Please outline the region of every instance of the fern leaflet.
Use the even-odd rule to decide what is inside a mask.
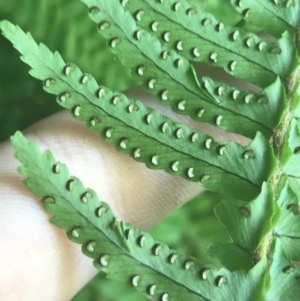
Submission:
[[[293,34],[297,28],[299,24],[300,18],[300,0],[289,0],[285,1],[277,0],[268,1],[260,0],[244,0],[242,1],[230,0],[233,6],[242,16],[247,22],[273,35],[277,36],[281,36],[284,31],[288,31]]]

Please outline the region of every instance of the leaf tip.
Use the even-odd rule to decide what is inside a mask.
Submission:
[[[17,150],[19,143],[21,143],[25,141],[26,139],[23,134],[19,131],[18,130],[15,134],[10,137],[11,142],[15,149]]]
[[[7,20],[3,20],[1,21],[0,22],[0,28],[4,34],[8,32],[9,31],[10,31],[16,27],[16,26],[9,21]]]

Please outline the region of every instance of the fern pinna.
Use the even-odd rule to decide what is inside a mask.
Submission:
[[[232,243],[215,243],[210,245],[207,252],[224,266],[219,269],[180,254],[161,243],[155,242],[150,235],[116,219],[107,204],[100,202],[92,190],[84,188],[79,179],[69,175],[66,165],[57,162],[49,150],[42,154],[34,142],[30,142],[19,132],[11,139],[16,149],[16,155],[23,165],[20,170],[29,189],[41,196],[45,209],[53,214],[52,223],[67,230],[68,236],[72,241],[82,244],[84,253],[94,259],[94,265],[113,279],[124,281],[153,300],[234,300],[238,301],[255,300],[281,301],[296,300],[300,292],[300,272],[293,261],[300,261],[300,216],[299,212],[300,184],[299,160],[300,146],[299,104],[300,96],[299,34],[300,0],[230,1],[242,19],[235,28],[219,21],[211,14],[191,5],[188,1],[150,0],[81,0],[87,5],[91,19],[97,24],[98,31],[107,39],[109,48],[149,92],[156,96],[157,100],[177,112],[227,131],[237,133],[253,140],[247,147],[231,141],[221,143],[197,130],[175,122],[136,100],[98,84],[90,74],[82,73],[76,65],[65,62],[58,52],[53,53],[43,44],[38,45],[31,36],[7,21],[1,21],[2,32],[22,55],[22,60],[32,68],[29,74],[43,81],[45,91],[57,95],[58,104],[71,111],[76,119],[86,122],[88,129],[97,132],[121,152],[153,169],[162,169],[169,173],[198,183],[207,189],[220,194],[222,201],[216,206],[215,213],[227,229],[232,239]],[[239,89],[208,77],[198,78],[191,62],[200,62],[223,69],[229,74],[255,85],[255,89]]]

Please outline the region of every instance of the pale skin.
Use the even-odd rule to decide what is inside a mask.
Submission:
[[[27,190],[22,181],[22,177],[15,169],[21,164],[13,157],[14,151],[11,142],[7,141],[0,144],[0,190],[1,194],[0,207],[0,300],[12,301],[17,300],[49,300],[63,301],[70,300],[98,271],[92,266],[92,260],[86,257],[81,253],[80,246],[68,241],[64,230],[57,228],[48,222],[49,217],[40,204],[39,198]],[[23,132],[27,138],[35,140],[43,151],[48,148],[52,151],[56,159],[67,164],[71,174],[80,178],[86,187],[89,187],[96,191],[100,199],[110,204],[114,212],[119,219],[129,222],[142,229],[149,230],[171,212],[204,190],[197,184],[168,174],[162,171],[153,171],[146,168],[143,164],[137,163],[128,156],[118,153],[113,146],[104,141],[95,133],[89,132],[83,123],[75,121],[68,112],[60,112],[41,121]],[[187,122],[194,127],[195,123]],[[218,136],[224,138],[224,133]]]

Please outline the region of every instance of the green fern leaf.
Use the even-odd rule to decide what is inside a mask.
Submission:
[[[299,118],[300,116],[300,82],[299,77],[300,79],[300,74],[298,74],[298,84],[295,90],[296,91],[293,103],[293,110],[292,110],[294,114],[293,113],[294,117]],[[299,37],[299,44],[300,42],[300,35]],[[299,45],[300,47],[300,44]]]
[[[203,78],[202,86],[199,84],[193,68],[185,58],[174,51],[163,46],[158,39],[137,26],[134,19],[113,1],[105,5],[98,0],[83,0],[90,8],[90,16],[98,25],[99,30],[104,37],[110,41],[110,48],[120,59],[122,63],[133,70],[133,74],[141,80],[149,92],[153,93],[162,104],[170,106],[175,112],[189,116],[198,121],[207,122],[225,130],[241,134],[253,138],[258,130],[267,136],[271,136],[274,129],[280,121],[285,104],[285,97],[283,87],[279,79],[273,78],[275,83],[264,91],[258,94],[252,91],[242,91],[222,83],[215,82],[208,78]],[[138,24],[146,19],[144,29],[147,30],[152,23],[147,19],[147,15],[153,20],[152,14],[144,13],[141,17],[137,17],[139,13],[145,10],[133,8],[135,18],[142,19]],[[185,51],[180,52],[189,59],[192,47],[188,46]],[[133,5],[136,1],[131,1],[126,5]],[[102,9],[96,10],[95,5],[99,5]],[[143,2],[138,0],[138,7]],[[137,38],[138,33],[142,34]]]
[[[290,123],[289,134],[287,143],[285,145],[282,156],[281,161],[282,169],[284,173],[289,175],[295,177],[299,178],[300,176],[299,162],[300,154],[300,123],[298,119],[294,118],[293,118]]]
[[[242,16],[248,23],[254,25],[259,28],[275,36],[280,37],[284,31],[289,31],[292,35],[299,25],[300,17],[300,0],[286,0],[288,1],[276,0],[269,1],[261,0],[230,0],[233,6]]]
[[[242,203],[238,204],[230,201],[222,201],[216,208],[216,214],[218,217],[226,227],[230,235],[235,243],[251,251],[256,250],[260,244],[261,241],[274,225],[277,220],[274,221],[274,212],[276,212],[276,205],[273,201],[272,189],[268,184],[264,183],[262,187],[262,190],[259,196],[248,204]],[[240,231],[241,227],[245,231]]]
[[[226,227],[233,241],[233,244],[222,244],[216,243],[211,245],[208,249],[208,253],[213,257],[217,259],[225,266],[233,270],[238,266],[242,267],[247,270],[257,262],[263,254],[264,250],[264,246],[260,245],[270,231],[271,231],[278,221],[280,213],[280,209],[273,200],[272,189],[268,184],[264,183],[260,195],[249,203],[226,200],[217,205],[215,209],[215,212],[217,216]],[[228,254],[233,254],[236,256],[228,256]]]
[[[110,50],[119,57],[124,65],[131,68],[140,82],[164,104],[169,105],[174,111],[211,124],[225,130],[245,135],[254,140],[246,147],[234,142],[217,142],[212,137],[174,121],[143,105],[139,100],[127,98],[124,94],[113,91],[97,83],[93,76],[83,72],[73,64],[67,64],[58,52],[52,53],[44,44],[37,44],[31,36],[7,21],[0,22],[2,33],[22,55],[22,60],[31,67],[30,74],[43,82],[45,91],[56,96],[59,104],[70,111],[76,119],[85,122],[89,129],[96,132],[122,152],[152,169],[161,169],[202,185],[207,189],[218,193],[223,200],[215,209],[216,215],[226,228],[233,242],[211,244],[207,253],[222,263],[220,269],[182,255],[131,225],[120,221],[113,215],[108,205],[100,201],[93,190],[84,187],[79,179],[70,175],[65,165],[56,161],[49,150],[42,154],[34,142],[29,142],[19,131],[12,139],[17,157],[23,165],[19,170],[25,177],[24,183],[32,191],[41,197],[44,208],[52,214],[51,223],[66,230],[68,237],[74,242],[82,244],[83,253],[92,258],[96,267],[107,274],[109,278],[121,281],[145,294],[147,298],[162,301],[172,300],[237,301],[289,301],[299,294],[300,271],[291,261],[300,260],[300,173],[298,169],[300,146],[300,118],[299,51],[299,0],[264,2],[260,0],[230,1],[243,16],[244,28],[261,30],[280,39],[275,41],[223,24],[208,13],[194,8],[187,1],[81,0],[88,6],[91,17],[97,24],[99,30],[108,42]],[[221,67],[229,74],[257,85],[256,91],[242,91],[207,77],[202,78],[200,83],[190,61],[201,62],[216,67]],[[266,21],[258,22],[263,6]]]
[[[273,236],[279,241],[284,252],[289,259],[294,260],[300,260],[300,200],[299,202],[300,197],[299,193],[300,189],[300,183],[299,179],[288,177],[282,180],[282,188],[277,202],[280,207],[282,212],[279,222],[276,226],[273,231]]]
[[[227,72],[235,76],[252,82],[259,86],[264,87],[273,83],[278,75],[284,79],[296,65],[296,49],[293,40],[288,34],[284,34],[280,40],[274,43],[243,31],[223,24],[217,21],[212,15],[202,11],[197,11],[193,8],[184,0],[175,2],[167,1],[156,1],[144,0],[142,1],[124,1],[124,8],[131,7],[131,12],[134,13],[139,25],[148,31],[149,29],[162,42],[168,45],[169,48],[180,52],[184,56],[191,60],[204,62],[210,65],[221,67]],[[111,9],[110,15],[116,14],[117,0],[110,1],[110,5],[104,0],[83,0],[89,7],[93,6],[97,6],[106,13]],[[124,20],[116,16],[112,18],[117,21],[125,34],[132,36],[132,32],[125,33],[129,27],[124,24]],[[142,10],[144,14],[138,15]]]
[[[53,215],[51,222],[57,226],[67,230],[68,237],[74,242],[82,244],[83,253],[94,259],[94,266],[105,272],[109,278],[126,282],[134,288],[143,292],[152,300],[196,300],[212,300],[216,301],[229,300],[249,301],[254,299],[258,301],[263,299],[261,291],[264,284],[264,272],[266,267],[263,261],[256,265],[249,273],[239,272],[232,273],[224,268],[217,270],[213,267],[205,266],[192,258],[187,258],[171,250],[165,245],[155,242],[149,234],[140,231],[131,225],[118,221],[113,215],[108,205],[98,200],[97,196],[93,190],[84,188],[79,179],[69,175],[68,169],[64,164],[57,162],[49,150],[42,154],[35,143],[26,139],[19,131],[12,138],[12,142],[16,150],[16,156],[22,164],[18,171],[25,177],[24,184],[33,192],[41,197],[44,208]]]
[[[266,296],[266,300],[271,301],[275,301],[279,300],[282,301],[286,301],[297,300],[300,293],[300,271],[291,261],[285,254],[284,249],[279,241],[276,241],[272,249],[272,263],[270,269],[270,288]]]
[[[129,99],[121,93],[114,93],[107,89],[98,85],[92,76],[83,73],[74,65],[66,64],[58,53],[52,54],[46,46],[42,44],[38,46],[30,34],[26,34],[19,28],[4,20],[0,25],[5,35],[23,55],[22,60],[33,68],[29,74],[44,81],[45,90],[50,93],[58,95],[58,103],[71,110],[77,119],[88,122],[89,128],[100,133],[106,140],[114,144],[118,150],[132,156],[135,160],[146,163],[147,167],[155,169],[163,169],[170,173],[181,176],[189,180],[203,184],[207,189],[225,194],[235,198],[249,200],[259,193],[261,184],[264,180],[268,179],[275,165],[274,155],[268,141],[259,133],[249,146],[243,147],[236,143],[230,142],[226,144],[214,142],[211,137],[191,129],[184,125],[176,123],[152,109],[143,106],[141,102]]]
[[[234,271],[242,269],[243,270],[248,271],[254,266],[255,262],[254,254],[237,245],[233,243],[224,243],[218,242],[220,243],[213,243],[207,247],[207,254],[221,263],[225,267],[229,269],[230,271]],[[230,254],[230,256],[227,255]]]

